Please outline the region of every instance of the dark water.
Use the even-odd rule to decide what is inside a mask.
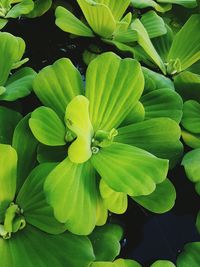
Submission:
[[[118,216],[112,215],[110,221],[120,223],[124,229],[124,239],[122,242],[122,249],[121,256],[134,259],[147,266],[156,259],[168,259],[175,262],[177,256],[182,249],[185,243],[196,241],[200,241],[200,237],[195,228],[195,220],[199,208],[200,198],[194,191],[194,185],[187,180],[182,167],[176,167],[169,175],[175,186],[177,191],[177,199],[175,207],[171,211],[161,215],[156,215],[149,212],[132,201],[130,201],[128,210],[126,214]],[[54,21],[54,13],[51,11],[42,17],[34,20],[24,19],[10,22],[4,30],[21,37],[26,41],[26,56],[30,58],[28,65],[38,71],[47,65],[51,64],[56,60],[62,57],[69,57],[78,68],[84,73],[86,67],[82,61],[82,52],[90,45],[90,39],[70,39],[68,35],[55,26]],[[22,112],[25,114],[31,111],[40,104],[36,97],[33,94],[20,101],[23,105]],[[101,45],[103,49],[113,50],[113,48]]]

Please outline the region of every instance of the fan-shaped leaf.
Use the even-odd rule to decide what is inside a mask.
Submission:
[[[87,70],[86,77],[86,95],[90,102],[89,108],[90,112],[90,117],[94,130],[110,130],[114,127],[118,126],[128,114],[141,96],[144,84],[143,83],[143,74],[140,65],[137,61],[128,58],[123,60],[111,52],[107,52],[99,56],[91,62]]]
[[[64,119],[65,112],[67,104],[77,95],[81,95],[83,88],[83,84],[81,76],[78,70],[74,66],[69,59],[63,58],[56,61],[53,65],[45,67],[46,68],[42,69],[36,77],[33,84],[33,88],[36,94],[41,101],[44,105],[51,108],[59,115],[61,119]]]
[[[56,25],[64,31],[70,33],[80,36],[91,37],[95,36],[94,35],[90,28],[85,25],[85,24],[73,15],[73,14],[63,7],[60,6],[56,8],[55,17],[56,15],[56,22],[55,20]]]
[[[64,124],[60,119],[56,113],[50,108],[44,107],[40,107],[31,113],[31,117],[29,120],[29,125],[31,129],[32,132],[38,141],[39,141],[43,144],[50,146],[61,146],[65,144],[66,143],[65,138],[66,132],[66,128]]]
[[[48,203],[52,205],[54,212],[55,217],[61,222],[66,223],[67,228],[72,232],[77,234],[84,235],[91,233],[96,223],[96,214],[97,190],[94,170],[89,162],[82,164],[77,164],[73,163],[67,158],[58,165],[48,176],[44,187],[47,198]]]
[[[118,143],[114,143],[110,146],[105,148],[100,149],[98,153],[93,155],[91,159],[92,163],[100,175],[111,188],[117,191],[126,193],[131,196],[147,195],[152,193],[155,189],[157,183],[161,183],[166,177],[168,169],[168,162],[169,161],[157,158],[151,154],[141,149],[127,145]]]

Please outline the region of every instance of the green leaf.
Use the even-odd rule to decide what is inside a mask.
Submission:
[[[107,209],[114,213],[118,214],[122,214],[126,211],[128,204],[128,202],[127,195],[123,193],[114,191],[114,190],[107,185],[103,179],[101,179],[100,184],[100,190],[101,196]]]
[[[67,104],[77,95],[81,95],[83,88],[83,84],[81,76],[78,70],[74,66],[70,60],[65,58],[57,60],[53,65],[48,66],[41,70],[34,80],[33,87],[35,93],[42,103],[46,106],[51,108],[59,115],[61,119],[64,119],[65,112]]]
[[[105,224],[107,220],[108,216],[108,211],[100,194],[99,190],[96,191],[97,195],[97,199],[96,216],[97,219],[96,224],[97,226],[101,226]]]
[[[94,253],[96,258],[95,260],[98,261],[112,261],[119,255],[121,246],[120,245],[120,241],[122,237],[123,232],[121,227],[117,225],[112,224],[108,224],[102,227],[96,227],[94,231],[89,236],[89,238],[93,246]]]
[[[200,102],[200,75],[195,74],[188,71],[185,71],[179,74],[174,77],[174,82],[176,90],[181,96],[185,101],[191,99],[193,99]]]
[[[148,11],[150,12],[146,12],[141,18],[141,21],[145,28],[150,38],[154,38],[165,34],[167,33],[167,29],[165,25],[164,21],[160,16],[159,17],[155,11]]]
[[[195,0],[157,0],[157,2],[162,3],[168,3],[177,4],[183,6],[187,8],[193,8],[197,6],[197,1]]]
[[[13,133],[16,126],[22,117],[21,114],[15,111],[2,106],[0,106],[0,143],[3,144],[11,144],[12,142]]]
[[[200,257],[200,242],[191,242],[193,243],[189,243],[184,246],[184,249],[178,257],[177,260],[177,267],[186,267],[190,266],[195,267],[199,267]]]
[[[176,267],[171,261],[165,260],[157,260],[157,261],[153,263],[150,267]]]
[[[199,211],[197,216],[196,225],[198,231],[200,234],[200,211]]]
[[[0,32],[0,59],[1,57],[0,66],[0,86],[5,85],[11,70],[14,64],[21,59],[25,49],[25,44],[23,40],[23,39],[14,36],[9,33],[4,32]],[[15,49],[12,48],[15,47]]]
[[[199,164],[200,160],[200,148],[191,151],[186,154],[183,159],[181,165],[183,165],[187,176],[191,181],[195,183],[200,182],[200,168]]]
[[[156,119],[151,119],[126,126],[118,129],[118,137],[117,135],[114,141],[138,147],[147,151],[160,158],[169,159],[171,164],[174,165],[180,158],[182,154],[183,150],[183,146],[179,139],[181,136],[181,132],[180,128],[177,123],[172,120],[168,118],[154,118]]]
[[[139,19],[135,19],[131,25],[131,28],[136,31],[138,37],[137,41],[138,43],[145,51],[151,59],[161,70],[165,75],[166,72],[165,67],[163,62],[162,60],[156,51],[152,43],[146,30],[143,25],[140,21]]]
[[[55,22],[58,27],[64,31],[70,33],[80,36],[91,37],[95,36],[94,35],[90,28],[86,26],[83,22],[74,16],[73,14],[63,7],[59,6],[60,7],[57,7],[55,12],[56,20]]]
[[[16,233],[13,238],[8,240],[0,239],[0,257],[4,267],[20,267],[24,266],[29,267],[33,267],[37,266],[44,267],[59,267],[64,266],[77,267],[88,267],[93,260],[94,260],[94,256],[91,244],[86,237],[82,237],[76,236],[66,232],[66,233],[58,235],[51,235],[37,229],[29,225],[27,225],[23,230]]]
[[[26,15],[27,17],[32,18],[38,17],[42,15],[49,10],[52,4],[52,0],[35,0],[34,3],[34,7],[31,12]]]
[[[0,183],[1,187],[0,202],[0,213],[2,213],[2,209],[4,211],[13,200],[15,196],[16,189],[17,169],[17,154],[15,150],[9,145],[0,144]]]
[[[116,22],[112,14],[110,9],[104,4],[98,3],[92,0],[77,0],[78,3],[88,23],[94,32],[100,36],[104,38],[110,38],[112,35],[116,27]]]
[[[131,196],[135,196],[146,195],[151,194],[155,190],[157,182],[158,184],[165,180],[167,174],[168,168],[168,162],[169,161],[157,158],[151,154],[141,149],[127,145],[118,143],[114,143],[110,146],[105,148],[100,149],[98,153],[93,155],[91,159],[92,163],[100,175],[111,188],[116,191],[126,193]]]
[[[79,95],[81,96],[76,96],[68,105],[66,109],[65,120],[65,122],[68,128],[76,135],[76,139],[70,146],[68,150],[68,155],[70,160],[75,163],[82,163],[86,161],[90,158],[92,154],[91,147],[91,141],[94,134],[92,125],[91,124],[89,114],[89,102],[87,98],[83,96]]]
[[[28,114],[18,123],[14,131],[14,133],[12,143],[13,149],[14,147],[16,151],[18,156],[18,160],[17,179],[17,190],[18,192],[25,180],[28,176],[29,172],[32,170],[36,163],[36,155],[38,142],[34,137],[31,132],[29,126],[28,121],[30,117],[30,114]]]
[[[142,93],[143,87],[143,74],[139,63],[132,59],[122,59],[110,52],[108,52],[99,56],[91,62],[87,70],[86,77],[86,95],[90,103],[89,107],[90,113],[90,117],[94,130],[94,131],[101,130],[109,130],[120,125],[120,124],[128,114],[139,99]]]
[[[58,116],[51,108],[44,107],[40,107],[31,113],[31,117],[29,120],[29,125],[33,134],[37,140],[43,144],[50,146],[61,146],[65,144],[66,143],[65,138],[66,132],[66,128],[63,123]]]
[[[101,261],[103,262],[93,262],[90,267],[117,267],[115,263],[111,262],[105,262]]]
[[[142,267],[139,263],[133,260],[123,259],[118,259],[114,261],[114,262],[116,266],[117,267]]]
[[[66,145],[64,146],[54,146],[54,147],[42,145],[43,144],[39,144],[38,146],[37,153],[37,159],[39,163],[50,162],[60,162],[66,158],[67,157],[67,153],[68,149]]]
[[[161,74],[153,71],[144,67],[142,67],[143,75],[144,73],[145,82],[145,86],[144,93],[154,91],[152,90],[162,89],[166,89],[166,88],[174,90],[175,89],[174,86],[173,82],[168,78]]]
[[[193,134],[187,131],[183,130],[182,131],[182,137],[184,141],[189,147],[194,148],[200,148],[200,134]]]
[[[53,209],[47,204],[43,188],[45,180],[49,173],[55,168],[56,164],[54,163],[44,163],[46,164],[41,164],[34,169],[33,170],[28,177],[20,190],[16,201],[19,206],[23,210],[26,222],[30,224],[43,231],[53,234],[57,234],[66,231],[66,226],[58,222],[55,218],[53,213]]]
[[[4,28],[8,22],[8,20],[3,18],[0,18],[0,30]]]
[[[184,128],[192,133],[199,134],[200,134],[200,105],[197,101],[191,100],[189,100],[185,102],[183,106],[183,115],[181,123],[184,127]]]
[[[132,2],[133,7],[141,9],[139,8],[142,8],[153,7],[156,11],[161,12],[165,12],[171,9],[171,4],[159,4],[155,1],[151,0],[131,0],[131,4]]]
[[[200,14],[195,14],[197,15],[192,15],[181,29],[176,35],[174,39],[170,50],[168,56],[168,72],[172,74],[185,70],[200,59],[200,30],[199,32],[200,24]],[[177,60],[179,61],[178,66],[177,68],[176,64]]]
[[[58,165],[48,176],[45,183],[44,187],[47,198],[48,203],[53,207],[55,217],[61,222],[66,224],[68,230],[76,234],[82,235],[86,235],[90,233],[94,229],[96,222],[96,208],[97,190],[94,170],[89,162],[82,164],[77,164],[73,163],[67,158]]]
[[[181,121],[182,115],[183,102],[180,96],[174,91],[170,89],[158,89],[160,90],[155,90],[147,94],[143,95],[140,101],[141,101],[145,109],[145,119],[150,119],[154,118],[165,117],[170,118],[178,123]]]
[[[21,1],[12,7],[8,13],[6,14],[6,18],[16,18],[21,16],[22,15],[28,14],[34,7],[34,2],[31,0],[23,0]]]
[[[107,6],[108,6],[112,13],[116,21],[119,21],[122,17],[129,5],[130,4],[130,0],[120,0],[116,1],[110,0],[95,0],[95,2],[101,3],[106,5]]]
[[[144,207],[152,212],[159,213],[159,214],[164,213],[170,210],[174,206],[176,198],[176,191],[173,185],[168,178],[166,180],[156,186],[156,188],[152,194],[145,196],[132,197],[134,201],[135,201]]]
[[[0,96],[0,100],[13,101],[26,96],[30,94],[32,90],[32,86],[33,80],[36,74],[35,71],[30,68],[26,67],[27,68],[23,68],[13,74],[8,80],[5,85],[6,91],[1,95]]]
[[[143,121],[145,117],[145,110],[143,105],[139,100],[129,113],[124,120],[120,126],[122,127],[123,126],[138,122]]]
[[[153,39],[152,42],[157,52],[160,56],[162,58],[163,62],[167,62],[168,54],[172,44],[174,38],[174,34],[171,28],[167,25],[164,26],[167,28],[167,32],[166,34]]]

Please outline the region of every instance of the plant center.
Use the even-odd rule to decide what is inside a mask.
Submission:
[[[23,214],[23,210],[20,209],[19,206],[14,203],[11,203],[9,207],[7,209],[5,213],[4,219],[4,223],[2,224],[0,224],[0,236],[4,239],[10,239],[12,234],[12,233],[16,233],[17,231],[21,230],[26,226],[26,222],[24,217]]]

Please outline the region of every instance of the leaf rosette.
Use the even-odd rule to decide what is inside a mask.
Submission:
[[[31,17],[32,18],[40,16],[46,12],[51,6],[52,2],[52,0],[0,0],[0,29],[4,28],[10,19],[14,19],[19,18],[23,16]]]
[[[158,117],[148,121],[143,116],[139,116],[141,121],[134,123],[121,126],[123,122],[136,105],[143,106],[138,103],[144,88],[144,78],[140,64],[134,59],[122,59],[109,51],[91,62],[86,73],[86,84],[85,93],[81,75],[69,59],[61,59],[40,71],[34,81],[34,91],[40,100],[45,106],[38,108],[32,112],[29,124],[33,134],[41,144],[38,151],[38,159],[42,162],[49,161],[60,162],[47,177],[44,187],[48,203],[53,207],[55,217],[61,222],[65,224],[69,230],[76,234],[89,234],[96,225],[103,225],[107,218],[107,210],[117,213],[124,213],[127,207],[127,194],[136,201],[153,211],[160,213],[164,212],[173,206],[175,198],[175,190],[170,181],[166,180],[170,150],[176,152],[180,157],[180,129],[174,120],[164,116]],[[161,193],[163,201],[159,202]],[[61,153],[64,157],[61,162]],[[167,192],[164,197],[163,191]],[[167,154],[165,152],[167,143]]]

